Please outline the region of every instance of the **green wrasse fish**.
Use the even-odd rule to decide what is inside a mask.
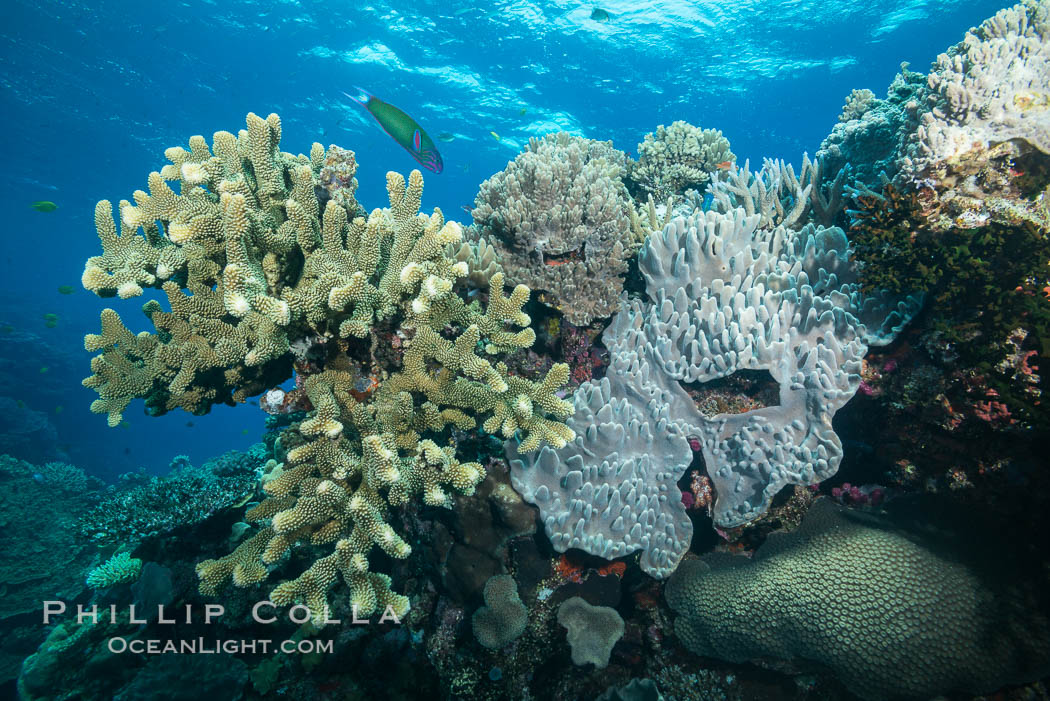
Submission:
[[[443,162],[434,142],[418,123],[400,109],[375,97],[366,91],[355,86],[356,95],[342,93],[364,107],[375,119],[381,128],[392,138],[405,149],[426,169],[435,173],[441,173],[443,169]]]
[[[30,207],[36,211],[46,213],[55,211],[58,207],[54,202],[48,201],[38,201],[31,204]]]

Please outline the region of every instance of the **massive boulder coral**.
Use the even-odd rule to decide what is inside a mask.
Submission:
[[[99,203],[95,217],[105,253],[87,262],[84,285],[102,295],[135,296],[144,285],[164,289],[173,311],[165,313],[155,300],[143,307],[158,332],[133,334],[111,309],[102,313],[103,332],[85,339],[88,350],[99,350],[86,383],[101,395],[91,408],[116,424],[131,400],[142,397],[156,414],[179,406],[203,414],[216,402],[236,403],[286,381],[295,370],[309,414],[281,435],[288,457],[280,475],[264,484],[268,497],[246,514],[246,520],[268,524],[227,556],[198,565],[202,593],[213,594],[230,579],[239,587],[257,584],[293,549],[306,544],[333,548],[296,579],[279,584],[269,596],[280,605],[303,601],[319,616],[327,609],[327,593],[340,575],[351,587],[350,603],[363,615],[388,606],[401,615],[409,606],[406,598],[392,593],[388,576],[369,571],[368,553],[376,545],[393,558],[405,558],[412,550],[388,522],[390,508],[418,500],[430,506],[450,507],[452,493],[470,494],[485,475],[479,463],[458,461],[450,428],[469,430],[481,419],[485,432],[522,436],[527,450],[547,440],[561,446],[575,436],[561,421],[572,407],[554,394],[568,377],[568,366],[556,364],[538,384],[511,374],[498,356],[530,346],[536,337],[524,312],[530,289],[520,284],[507,297],[502,273],[491,274],[486,302],[468,302],[461,293],[472,264],[446,254],[462,241],[462,228],[436,211],[429,216],[418,213],[423,185],[421,173],[387,175],[389,206],[362,217],[354,195],[356,162],[351,152],[314,144],[309,157],[280,152],[280,118],[250,115],[240,135],[216,132],[211,150],[201,136],[165,153],[172,164],[149,176],[150,194],[135,192],[135,205],[120,203],[122,234],[117,238],[108,202]],[[166,184],[179,179],[179,195]]]
[[[638,144],[639,160],[628,163],[628,176],[632,184],[644,195],[651,195],[656,201],[665,202],[672,197],[681,197],[689,189],[702,191],[721,164],[735,160],[728,140],[717,129],[702,129],[679,119],[667,127],[660,125],[655,132],[646,134],[642,143]]]
[[[863,699],[930,698],[949,691],[990,692],[1006,684],[1035,680],[1050,671],[1050,624],[1038,611],[1040,599],[1045,606],[1045,575],[1032,579],[1017,575],[1019,560],[1002,556],[1000,544],[987,548],[988,532],[944,535],[951,523],[938,519],[936,533],[916,529],[913,517],[860,515],[823,498],[815,503],[798,530],[789,534],[773,534],[752,558],[715,553],[682,563],[664,589],[670,606],[679,614],[674,630],[687,648],[696,654],[740,663],[758,658],[817,663],[835,674],[850,691]]]
[[[606,143],[558,133],[530,140],[528,149],[481,185],[472,214],[480,234],[495,248],[507,275],[541,292],[540,300],[560,310],[572,324],[583,325],[615,313],[627,268],[627,259],[635,241],[631,222],[638,218],[622,180],[627,156]]]
[[[645,279],[648,301],[627,301],[602,338],[611,355],[606,378],[582,385],[574,396],[575,413],[568,423],[578,437],[563,449],[548,448],[517,458],[508,444],[513,487],[538,507],[555,549],[578,548],[606,558],[642,550],[641,568],[657,578],[673,571],[689,545],[691,526],[676,485],[692,458],[688,438],[697,437],[717,495],[713,518],[720,527],[738,526],[761,516],[778,490],[789,484],[812,484],[834,475],[842,455],[841,443],[831,426],[833,416],[859,389],[861,361],[869,345],[887,343],[917,310],[919,301],[861,294],[850,265],[850,250],[842,229],[808,225],[801,230],[759,227],[761,216],[738,208],[726,213],[697,210],[689,219],[679,218],[649,239],[639,254],[639,267]],[[767,370],[779,386],[779,404],[737,414],[702,415],[681,384],[714,381],[742,370]]]
[[[931,109],[923,115],[916,133],[916,139],[902,165],[909,177],[920,178],[936,163],[953,159],[969,151],[988,148],[996,144],[1014,140],[1050,155],[1050,3],[1046,0],[1027,0],[1022,3],[1002,10],[966,34],[962,42],[939,56],[928,78]]]

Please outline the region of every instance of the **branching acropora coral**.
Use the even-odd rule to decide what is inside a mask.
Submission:
[[[92,570],[86,578],[86,584],[93,589],[103,589],[119,583],[137,580],[141,571],[142,561],[136,558],[132,558],[128,552],[121,552],[111,556],[108,560]]]
[[[95,218],[105,254],[88,261],[83,284],[102,296],[135,296],[147,285],[165,290],[172,311],[153,301],[142,307],[157,332],[133,334],[111,309],[102,313],[102,333],[87,336],[85,346],[97,352],[87,384],[100,393],[92,409],[116,425],[132,398],[145,398],[150,412],[161,413],[177,407],[204,414],[215,402],[236,403],[286,381],[295,367],[312,408],[306,420],[286,430],[281,443],[290,447],[281,475],[265,483],[266,499],[247,513],[247,521],[269,523],[228,556],[198,565],[202,593],[213,594],[230,579],[238,586],[256,585],[297,544],[334,547],[298,578],[278,585],[270,597],[279,605],[304,602],[318,615],[325,613],[328,592],[341,574],[360,616],[388,606],[401,616],[409,601],[391,591],[389,577],[369,571],[368,554],[375,545],[394,558],[405,558],[412,550],[388,522],[389,508],[418,499],[431,506],[450,506],[452,493],[470,494],[485,475],[481,464],[457,461],[449,427],[522,435],[523,449],[535,449],[545,440],[561,447],[575,436],[562,422],[572,407],[554,394],[568,377],[568,366],[556,364],[539,383],[511,375],[498,356],[530,346],[536,338],[523,309],[531,291],[521,284],[505,295],[503,273],[489,269],[487,302],[467,302],[461,294],[482,258],[456,259],[463,229],[436,210],[429,216],[418,213],[423,185],[421,173],[387,174],[389,209],[375,209],[365,219],[354,196],[356,160],[351,152],[314,143],[309,157],[280,152],[280,118],[250,115],[240,135],[216,132],[210,151],[203,137],[190,138],[190,151],[176,147],[165,152],[171,163],[149,177],[150,195],[140,191],[120,205],[121,235],[117,236],[108,202],[99,203]],[[376,357],[381,337],[404,339],[400,368]],[[316,361],[294,365],[294,349],[307,348]],[[361,377],[380,379],[361,390]],[[179,180],[178,195],[166,182]]]

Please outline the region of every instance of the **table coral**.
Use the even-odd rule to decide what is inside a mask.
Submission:
[[[388,576],[370,572],[367,556],[374,544],[396,559],[412,551],[387,521],[390,508],[418,499],[431,506],[451,506],[451,493],[470,493],[485,476],[480,464],[457,461],[448,428],[467,430],[482,422],[484,431],[521,436],[527,449],[546,441],[562,446],[575,436],[561,421],[572,407],[554,394],[568,377],[568,366],[556,364],[539,383],[511,374],[498,357],[533,344],[535,337],[523,308],[531,291],[521,284],[505,295],[503,273],[491,273],[486,297],[467,303],[464,287],[476,258],[457,260],[449,254],[463,239],[460,224],[419,212],[423,186],[421,173],[387,175],[389,206],[362,217],[354,195],[356,160],[351,152],[314,143],[308,156],[280,152],[281,119],[250,114],[239,136],[217,131],[210,150],[202,136],[165,153],[171,163],[149,177],[149,190],[120,203],[121,237],[116,237],[109,202],[99,202],[96,220],[105,255],[87,261],[84,285],[103,296],[137,294],[130,284],[164,289],[172,311],[151,300],[143,308],[157,332],[133,334],[112,310],[102,312],[102,333],[87,336],[84,346],[98,352],[86,385],[100,392],[92,411],[108,414],[110,425],[117,425],[130,401],[141,396],[154,414],[180,407],[201,414],[218,402],[234,404],[281,384],[296,371],[311,408],[306,419],[285,430],[281,442],[290,448],[281,474],[264,485],[268,498],[247,513],[246,520],[270,523],[226,557],[198,565],[202,592],[213,595],[227,580],[244,587],[259,583],[288,551],[303,543],[334,548],[296,579],[279,584],[270,597],[280,605],[303,601],[319,616],[327,608],[327,593],[339,575],[351,586],[351,602],[361,616],[388,606],[403,615],[409,600],[392,592]],[[378,337],[393,333],[404,339],[400,367],[377,360]],[[363,376],[375,379],[364,391],[358,383]],[[178,195],[166,182],[179,180]]]

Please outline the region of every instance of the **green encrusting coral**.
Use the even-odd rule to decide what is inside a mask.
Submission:
[[[973,229],[958,225],[942,230],[930,224],[920,194],[899,192],[889,185],[881,195],[869,194],[859,196],[849,236],[861,265],[860,276],[866,290],[885,289],[897,294],[924,293],[929,321],[965,366],[987,377],[1002,400],[1031,417],[1037,416],[1032,395],[1017,390],[1016,368],[1003,364],[1005,343],[1017,329],[1025,330],[1026,345],[1043,358],[1050,358],[1050,233],[1029,220],[1010,224],[992,220]]]
[[[400,616],[408,610],[408,598],[392,593],[388,576],[371,572],[367,557],[374,544],[394,558],[406,558],[411,549],[388,522],[390,509],[417,500],[432,506],[451,506],[451,494],[470,494],[486,474],[479,463],[457,461],[453,430],[482,429],[509,438],[519,431],[527,449],[546,441],[560,447],[575,436],[562,422],[572,406],[554,394],[568,378],[568,367],[558,363],[538,382],[511,375],[500,356],[531,346],[536,337],[523,310],[531,291],[521,284],[505,295],[503,273],[489,269],[488,298],[466,299],[472,264],[453,256],[464,235],[459,224],[419,212],[423,181],[420,173],[386,175],[389,206],[364,216],[354,196],[356,163],[353,152],[314,143],[309,156],[280,152],[280,118],[250,115],[240,135],[216,132],[211,148],[200,135],[165,153],[171,164],[149,176],[149,194],[139,191],[119,205],[121,231],[118,237],[109,202],[99,202],[95,220],[104,253],[87,261],[82,284],[101,296],[138,297],[146,286],[164,290],[171,312],[153,300],[142,307],[157,332],[133,334],[112,309],[102,311],[102,332],[85,337],[86,349],[98,352],[85,385],[100,392],[91,410],[106,414],[114,427],[132,399],[144,397],[152,414],[179,408],[205,414],[216,403],[234,404],[281,384],[295,373],[297,406],[310,412],[281,435],[288,456],[279,476],[265,483],[266,499],[246,513],[247,521],[266,523],[230,555],[198,565],[202,593],[214,594],[227,582],[249,587],[266,579],[270,567],[301,545],[333,547],[298,578],[278,585],[269,596],[280,605],[304,602],[319,616],[327,607],[327,594],[339,575],[350,585],[350,602],[361,616],[389,607]],[[179,180],[178,195],[167,183]]]

